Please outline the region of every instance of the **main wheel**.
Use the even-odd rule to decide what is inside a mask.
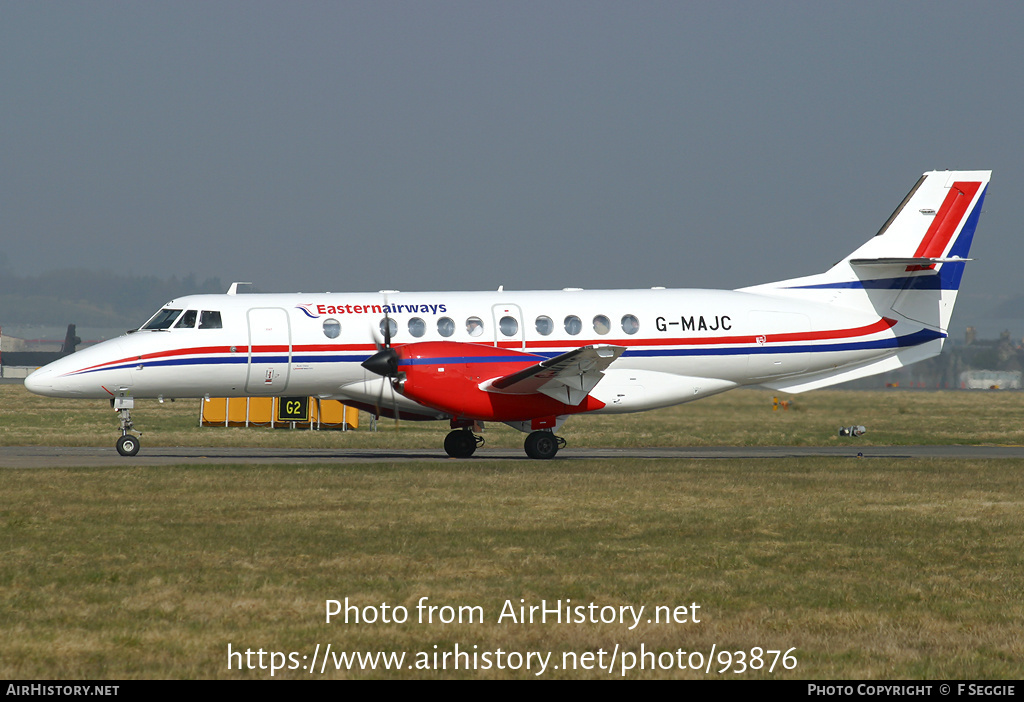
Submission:
[[[559,443],[558,439],[552,432],[546,431],[536,431],[529,434],[525,440],[524,447],[527,454],[530,458],[539,459],[550,459],[555,457],[559,448]]]
[[[139,438],[129,434],[125,434],[118,438],[116,445],[118,453],[123,456],[134,456],[139,452],[140,446]]]
[[[444,441],[444,447],[447,454],[452,457],[459,458],[467,458],[472,456],[477,447],[477,441],[475,436],[470,431],[459,429],[450,432],[446,437]]]

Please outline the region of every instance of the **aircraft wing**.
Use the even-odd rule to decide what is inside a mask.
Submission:
[[[578,348],[511,374],[488,381],[483,387],[485,391],[506,394],[530,394],[538,392],[570,405],[579,405],[603,377],[603,371],[625,351],[625,347],[606,345],[592,345]]]

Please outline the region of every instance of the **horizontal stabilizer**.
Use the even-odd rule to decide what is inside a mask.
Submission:
[[[624,347],[605,345],[592,345],[573,350],[503,377],[491,380],[482,386],[485,391],[507,394],[521,394],[542,393],[567,404],[579,405],[603,377],[603,371],[625,351]]]
[[[946,258],[912,257],[905,257],[903,258],[863,258],[850,260],[851,264],[857,266],[888,265],[907,265],[928,266],[940,263],[953,262],[965,262],[974,260],[957,257]]]

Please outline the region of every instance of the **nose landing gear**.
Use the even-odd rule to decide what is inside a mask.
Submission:
[[[134,408],[134,399],[122,393],[111,400],[111,405],[119,414],[119,421],[121,434],[116,443],[117,452],[123,456],[133,456],[139,453],[141,432],[134,431],[129,411]]]

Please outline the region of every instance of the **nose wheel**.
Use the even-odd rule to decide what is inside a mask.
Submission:
[[[140,448],[140,444],[139,440],[136,436],[129,434],[125,434],[118,438],[116,445],[118,453],[123,456],[133,456],[137,454]]]

